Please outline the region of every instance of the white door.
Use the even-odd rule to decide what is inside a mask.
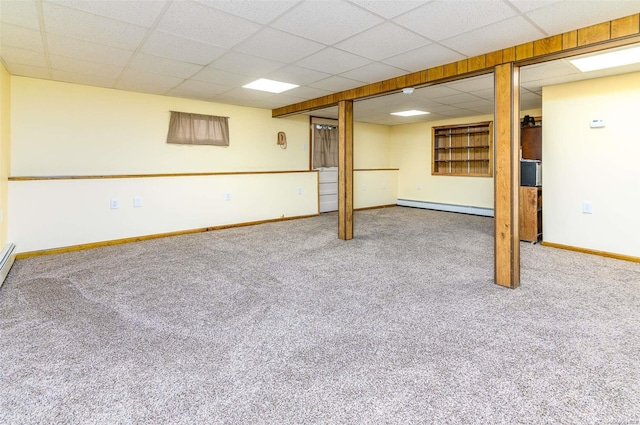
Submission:
[[[336,167],[319,168],[319,191],[320,203],[319,208],[321,212],[338,211],[338,168]]]
[[[312,136],[312,143],[314,155],[320,151],[318,158],[324,158],[317,161],[313,161],[314,164],[321,165],[313,168],[319,170],[319,209],[321,213],[325,212],[338,211],[338,166],[325,166],[325,161],[329,161],[322,153],[326,147],[317,149],[315,136]],[[317,126],[320,134],[328,129],[334,132],[331,137],[332,141],[331,143],[334,163],[329,165],[337,164],[337,129],[337,121],[328,119],[317,118],[313,118],[312,122],[312,126]],[[316,135],[316,131],[311,131],[312,135]],[[321,127],[325,128],[322,131]]]

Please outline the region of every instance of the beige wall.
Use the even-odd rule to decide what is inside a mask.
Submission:
[[[632,256],[640,257],[640,224],[638,212],[640,208],[640,168],[637,163],[640,156],[640,144],[638,136],[638,106],[640,102],[640,72],[621,76],[589,80],[543,88],[543,239],[548,242]],[[590,119],[605,119],[605,128],[590,129]],[[592,203],[592,214],[582,214],[583,201]]]
[[[398,180],[398,199],[476,207],[493,209],[494,205],[493,177],[431,176],[432,146],[432,127],[436,126],[462,124],[489,121],[493,121],[493,115],[479,115],[475,116],[397,126],[391,127],[391,165],[400,169]],[[528,110],[521,113],[522,117],[527,114],[536,116],[540,116],[540,110]]]
[[[0,63],[0,250],[7,242],[7,225],[9,216],[8,211],[8,199],[7,195],[8,189],[7,179],[10,172],[10,116],[11,82],[11,78],[8,72],[2,63]]]
[[[218,171],[297,170],[308,169],[308,117],[298,116],[281,119],[273,119],[269,110],[218,104],[208,102],[107,89],[13,76],[12,91],[12,176],[18,176],[70,174],[74,175],[208,172]],[[226,116],[230,117],[230,147],[169,145],[165,143],[171,110]],[[288,147],[285,151],[277,146],[276,140],[279,130],[287,133]]]
[[[385,125],[380,125],[358,122],[354,122],[354,169],[389,168],[391,164],[390,157],[391,148],[390,135],[390,127]]]
[[[274,120],[268,110],[107,89],[21,77],[11,77],[11,176],[117,175],[273,171],[309,170],[309,120],[306,115]],[[146,235],[221,225],[318,214],[318,188],[316,171],[302,173],[255,174],[127,179],[12,181],[9,185],[8,211],[13,218],[9,223],[9,236],[16,242],[18,253]],[[166,134],[171,110],[226,116],[230,117],[230,147],[166,145]],[[389,167],[389,127],[358,123],[354,132],[355,164],[362,168]],[[354,195],[356,208],[395,203],[396,176],[383,172],[368,172],[357,178],[358,183],[369,186],[369,191]],[[287,133],[288,148],[284,151],[275,143],[279,130]],[[133,208],[133,199],[136,195],[142,199],[142,208]],[[110,209],[110,199],[119,199],[120,209]]]

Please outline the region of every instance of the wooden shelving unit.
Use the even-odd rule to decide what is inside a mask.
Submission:
[[[433,127],[432,142],[432,175],[467,176],[479,176],[488,177],[492,176],[492,121],[470,124]]]
[[[529,187],[521,186],[519,196],[520,207],[519,210],[519,226],[520,240],[534,243],[540,241],[542,237],[542,187]]]

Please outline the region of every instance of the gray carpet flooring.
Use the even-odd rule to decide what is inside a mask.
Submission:
[[[355,213],[355,239],[348,242],[337,240],[337,216],[333,213],[312,218],[168,238],[17,261],[0,292],[0,423],[13,424],[502,424],[564,423],[569,424],[640,424],[640,264],[522,243],[522,286],[514,291],[493,285],[493,220],[488,218],[398,207]]]

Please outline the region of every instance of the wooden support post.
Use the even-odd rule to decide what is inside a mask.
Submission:
[[[495,83],[494,150],[495,154],[494,195],[495,235],[495,283],[510,288],[517,288],[520,283],[519,207],[519,144],[520,134],[519,111],[519,68],[512,63],[506,63],[495,67],[494,73]]]
[[[338,205],[339,225],[338,234],[340,239],[349,240],[353,238],[353,101],[349,100],[343,100],[338,103],[339,109],[339,155],[338,178]]]

